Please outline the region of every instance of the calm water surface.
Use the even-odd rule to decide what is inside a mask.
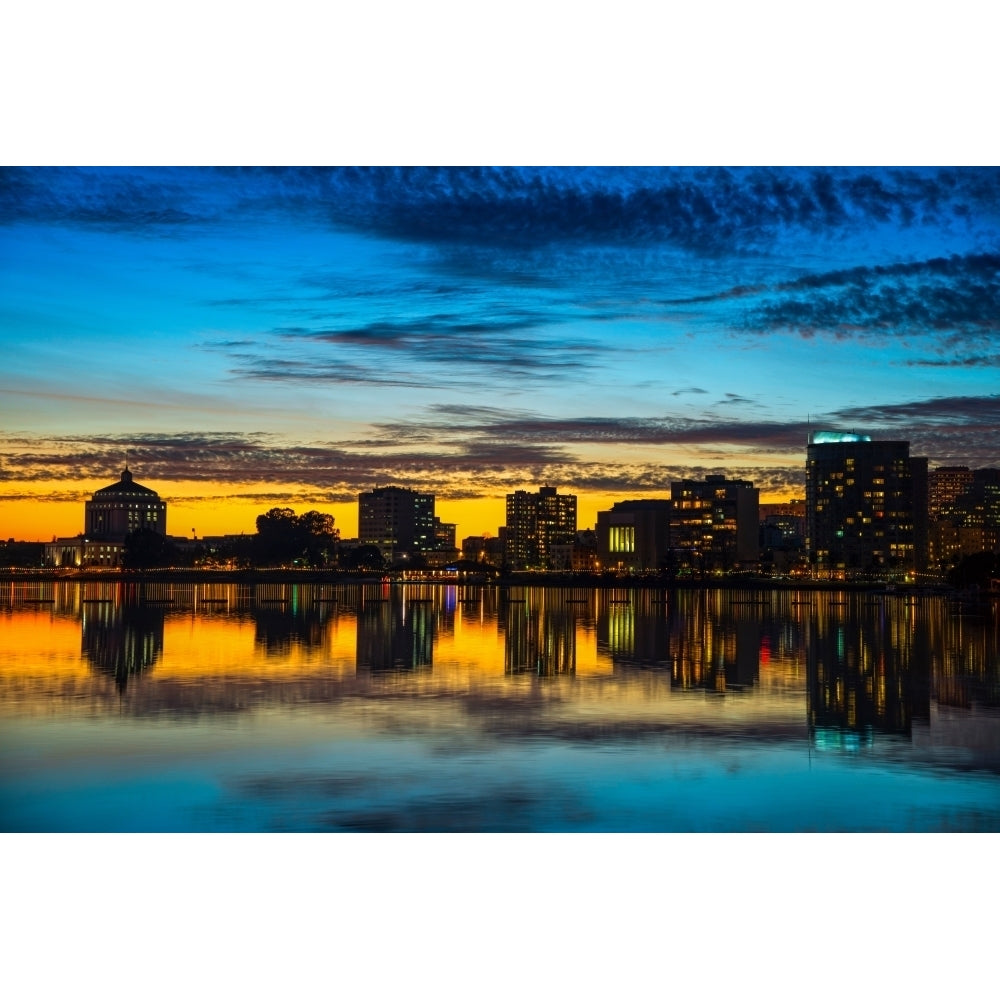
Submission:
[[[941,598],[849,593],[616,590],[356,585],[105,584],[4,583],[0,599],[0,829],[23,831],[1000,831],[1000,650],[997,605],[970,609]]]

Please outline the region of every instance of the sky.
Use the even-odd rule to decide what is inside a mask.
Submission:
[[[1000,168],[413,168],[253,169],[249,168],[3,168],[0,191],[0,537],[46,539],[83,530],[83,503],[95,489],[117,480],[123,466],[167,500],[170,535],[253,532],[255,516],[276,505],[332,512],[344,538],[357,535],[357,493],[389,483],[435,493],[438,517],[458,525],[458,536],[498,532],[507,492],[548,484],[578,495],[580,529],[619,499],[669,495],[671,481],[717,473],[753,480],[764,502],[804,495],[805,442],[810,429],[846,429],[909,442],[934,465],[1000,466]]]

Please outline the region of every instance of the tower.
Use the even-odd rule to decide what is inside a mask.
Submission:
[[[823,431],[814,432],[807,449],[806,478],[806,546],[811,563],[820,575],[894,578],[926,567],[927,542],[927,458],[910,458],[908,441],[873,441],[868,435]]]

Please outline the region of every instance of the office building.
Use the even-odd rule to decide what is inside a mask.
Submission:
[[[436,543],[434,496],[402,487],[386,486],[359,494],[359,542],[363,545],[369,544],[377,546],[384,557],[392,561],[417,553],[423,554],[434,550]]]
[[[822,431],[812,434],[807,451],[806,478],[806,548],[812,569],[819,577],[895,579],[925,568],[927,553],[927,458],[910,458],[908,441],[873,441],[868,435]]]
[[[965,466],[938,467],[928,473],[928,508],[929,516],[932,521],[941,516],[947,516],[954,513],[957,500],[965,494],[972,485],[974,476],[971,470]]]
[[[982,552],[1000,551],[1000,470],[990,469],[970,470],[964,467],[944,467],[929,472],[929,564],[932,569],[944,571],[957,564],[962,558]]]
[[[506,496],[505,561],[511,569],[552,569],[550,546],[575,542],[576,537],[577,499],[576,495],[558,494],[555,487],[543,486],[536,494],[521,490]]]
[[[670,569],[683,575],[689,573],[695,575],[755,568],[759,557],[759,490],[748,480],[727,480],[723,475],[710,475],[703,481],[685,480],[671,485],[671,498],[673,505],[670,524]]]

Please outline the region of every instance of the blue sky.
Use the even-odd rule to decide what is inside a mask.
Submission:
[[[719,471],[755,479],[765,497],[802,493],[806,426],[856,428],[877,437],[906,438],[934,464],[996,465],[1000,398],[1000,169],[650,169],[15,169],[0,173],[0,333],[5,361],[0,376],[0,478],[8,520],[39,495],[76,505],[93,482],[117,476],[126,447],[138,478],[203,510],[216,529],[252,530],[252,510],[280,503],[336,510],[347,533],[356,492],[387,481],[433,491],[461,535],[496,529],[505,492],[548,482],[585,497],[580,518],[614,498],[664,494],[673,479]]]

